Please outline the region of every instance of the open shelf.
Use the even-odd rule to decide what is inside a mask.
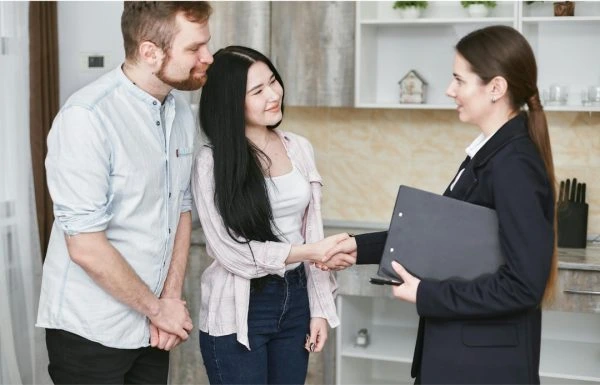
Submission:
[[[411,385],[415,382],[410,376],[410,364],[406,364],[395,362],[390,362],[366,359],[362,359],[347,357],[343,357],[341,361],[343,367],[343,371],[338,371],[338,384],[351,385],[364,385],[368,384],[377,385]]]
[[[549,17],[523,17],[522,20],[523,23],[570,23],[593,22],[600,22],[600,16],[583,16],[561,17],[557,17],[551,16]]]
[[[490,24],[488,25],[511,23],[513,22],[513,18],[507,17],[486,17],[482,18],[429,18],[407,19],[369,19],[361,20],[359,24],[366,25],[386,25],[390,26],[395,25],[425,25],[432,24],[430,25],[441,24]]]
[[[366,347],[355,346],[352,340],[346,339],[342,342],[342,349],[341,353],[343,356],[397,362],[411,363],[413,358],[414,348],[417,332],[417,328],[402,327],[375,325],[372,324],[367,327],[370,333],[370,344]]]
[[[337,331],[337,384],[371,384],[412,383],[410,372],[417,332],[418,318],[414,305],[385,297],[369,297],[349,295],[339,295],[337,303],[341,324]],[[600,314],[544,310],[542,320],[542,335],[540,365],[541,384],[588,385],[600,384]],[[367,347],[355,346],[356,334],[362,328],[368,328],[370,341]]]
[[[362,103],[355,106],[355,107],[360,108],[370,108],[393,109],[416,109],[414,110],[429,109],[452,110],[456,109],[456,104],[413,104],[391,103]]]
[[[593,343],[574,341],[562,340],[542,339],[541,353],[540,376],[568,380],[573,380],[588,381],[596,384],[600,383],[600,343],[597,342]]]
[[[554,17],[552,2],[527,5],[520,1],[500,1],[488,17],[470,18],[458,2],[430,1],[421,18],[403,19],[393,7],[393,1],[358,1],[356,9],[355,91],[354,106],[358,108],[407,109],[433,109],[450,110],[455,108],[444,93],[452,78],[452,65],[455,53],[454,46],[459,39],[475,29],[498,24],[511,26],[519,30],[527,38],[535,53],[538,66],[538,86],[542,102],[550,86],[556,84],[568,86],[569,97],[566,105],[545,107],[545,111],[574,112],[599,112],[600,107],[583,103],[583,94],[587,88],[600,83],[600,52],[597,48],[600,34],[600,1],[576,2],[575,17]],[[426,83],[425,104],[398,104],[400,88],[398,82],[411,70],[416,70]]]

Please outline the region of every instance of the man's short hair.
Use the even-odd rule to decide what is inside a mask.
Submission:
[[[150,41],[166,52],[171,46],[176,30],[176,15],[181,12],[190,21],[200,23],[207,22],[212,12],[210,4],[205,1],[125,1],[121,20],[121,24],[126,58],[133,61],[137,60],[137,49],[143,41]]]

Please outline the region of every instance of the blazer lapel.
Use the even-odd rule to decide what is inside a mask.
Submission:
[[[477,172],[479,168],[485,165],[498,151],[509,143],[516,139],[528,136],[526,117],[524,114],[519,114],[504,124],[476,154],[472,160],[468,155],[461,165],[457,174],[463,169],[464,170],[451,192],[449,185],[443,195],[466,201],[478,182]],[[456,175],[452,182],[456,179]]]

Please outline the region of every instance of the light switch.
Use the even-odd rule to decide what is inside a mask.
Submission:
[[[98,55],[92,55],[88,56],[88,68],[104,68],[104,56]]]

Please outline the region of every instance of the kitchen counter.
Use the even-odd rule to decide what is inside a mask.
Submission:
[[[555,310],[600,313],[600,297],[598,293],[600,286],[600,244],[589,244],[586,249],[559,248],[559,281],[557,287],[557,293],[555,303],[549,308]],[[378,265],[359,265],[336,273],[339,289],[338,294],[378,297],[391,297],[391,291],[389,287],[370,284],[369,279],[376,276]],[[382,224],[329,222],[325,221],[325,236],[343,232],[358,234],[383,230],[386,226]],[[205,239],[201,228],[197,225],[192,232],[192,245],[205,246]]]
[[[558,249],[559,255],[559,269],[589,270],[596,271],[600,271],[600,245],[596,243],[592,244],[588,244],[586,249],[560,248]]]
[[[589,243],[586,249],[563,248],[559,248],[559,269],[585,270],[596,271],[600,271],[600,244],[596,243]],[[368,224],[364,225],[351,223],[351,226],[343,226],[336,222],[334,226],[325,222],[325,235],[331,235],[343,232],[347,232],[353,234],[358,234],[376,231],[386,230],[384,226],[380,224]],[[206,240],[200,226],[195,226],[192,232],[192,245],[205,245]]]
[[[559,269],[589,270],[596,271],[600,271],[600,244],[596,243],[589,243],[585,249],[563,248],[558,248],[559,258]],[[385,225],[369,223],[365,224],[349,222],[345,227],[342,222],[332,222],[328,224],[325,220],[325,235],[331,235],[342,232],[354,234],[359,234],[376,231],[382,231],[387,228]]]
[[[588,313],[600,313],[600,244],[588,244],[586,249],[558,248],[558,263],[559,273],[555,299],[552,304],[547,307],[548,310],[553,310]],[[378,265],[361,265],[349,268],[336,274],[340,294],[377,297],[392,297],[389,287],[370,284],[369,279],[376,276]],[[330,235],[342,232],[358,234],[374,231],[384,231],[385,226],[369,225],[365,226],[357,225],[344,226],[339,223],[326,225],[325,234]]]

